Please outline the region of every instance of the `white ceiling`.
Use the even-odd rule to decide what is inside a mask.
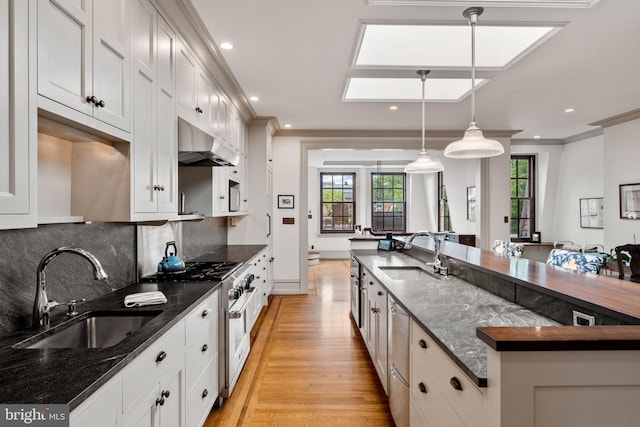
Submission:
[[[251,103],[257,116],[276,116],[281,125],[290,122],[295,130],[411,130],[420,129],[420,102],[396,103],[400,108],[394,112],[388,108],[393,102],[342,102],[348,77],[415,76],[415,70],[365,70],[353,68],[354,55],[362,22],[405,23],[466,21],[461,13],[470,2],[452,1],[450,6],[369,5],[363,0],[190,0],[216,43],[231,42],[235,48],[221,53],[246,96],[259,96],[259,101]],[[595,129],[590,123],[640,108],[640,0],[601,0],[590,8],[486,7],[478,23],[564,23],[563,28],[528,55],[507,69],[477,76],[491,78],[477,90],[477,123],[484,130],[522,130],[515,138],[565,139]],[[427,103],[427,130],[465,130],[470,120],[470,96],[458,102]],[[432,72],[430,78],[442,76],[442,70]],[[570,107],[576,109],[571,114],[563,111]]]

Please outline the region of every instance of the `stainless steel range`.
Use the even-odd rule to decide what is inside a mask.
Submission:
[[[219,358],[220,398],[226,398],[230,396],[248,356],[250,349],[250,327],[247,317],[247,308],[256,296],[255,287],[251,286],[254,279],[254,274],[248,274],[248,266],[233,262],[219,262],[198,261],[185,263],[185,269],[177,272],[158,272],[140,279],[145,282],[200,282],[205,281],[220,282],[219,333],[219,346],[218,350]]]

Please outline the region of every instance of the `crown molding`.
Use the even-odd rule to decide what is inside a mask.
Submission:
[[[324,138],[421,138],[421,130],[390,130],[386,129],[382,130],[358,129],[280,129],[273,136],[282,137]],[[461,138],[464,134],[464,130],[426,130],[426,138],[442,138],[455,140]],[[510,138],[522,130],[483,130],[483,134],[487,137],[498,138]]]
[[[564,139],[565,144],[567,144],[582,141],[591,138],[599,136],[602,136],[604,133],[602,128],[598,128],[592,130],[581,133]]]
[[[485,0],[481,1],[459,0],[366,0],[367,5],[400,6],[472,6],[477,5],[487,7],[534,7],[557,8],[589,8],[595,5],[599,0],[533,0],[505,1]]]
[[[606,128],[630,121],[640,119],[640,109],[637,109],[597,121],[589,124],[591,126],[601,126],[602,128]]]
[[[525,138],[520,139],[511,139],[511,146],[536,145],[564,145],[566,140],[560,139],[541,139]]]

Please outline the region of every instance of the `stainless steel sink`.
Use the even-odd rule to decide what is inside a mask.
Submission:
[[[428,270],[421,267],[417,266],[410,266],[382,266],[378,267],[385,275],[394,280],[418,280],[435,279],[440,280],[442,276]]]
[[[76,349],[89,348],[103,348],[115,346],[162,312],[158,311],[142,312],[115,312],[91,312],[58,326],[16,345],[17,348],[35,349],[50,348],[72,348]]]

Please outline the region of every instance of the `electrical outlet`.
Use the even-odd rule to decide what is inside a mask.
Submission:
[[[509,220],[508,216],[504,216],[504,223],[508,223],[509,221]]]
[[[573,325],[576,326],[591,326],[595,325],[595,317],[590,315],[585,314],[575,310],[573,310]]]

